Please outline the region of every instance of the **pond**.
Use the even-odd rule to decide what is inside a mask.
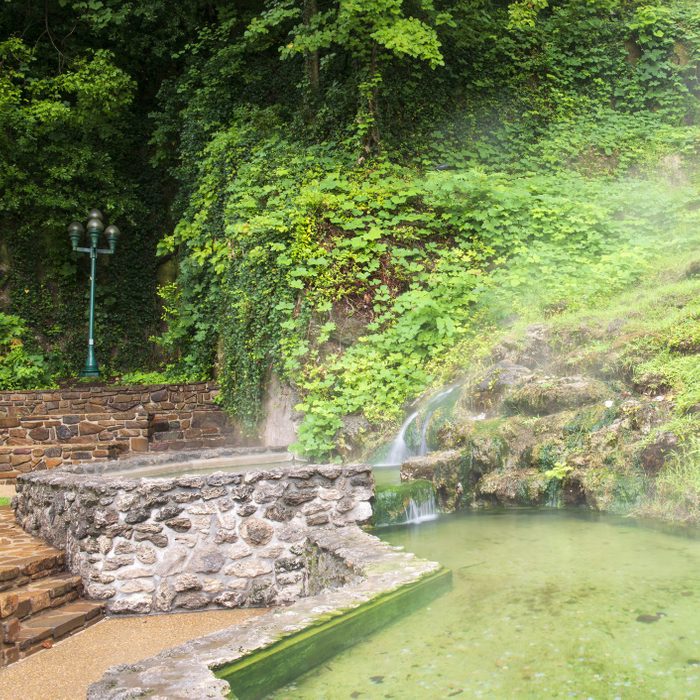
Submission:
[[[654,529],[626,520],[584,512],[523,510],[474,513],[444,517],[432,523],[378,531],[382,539],[452,568],[455,582],[450,592],[306,674],[274,695],[275,700],[335,698],[599,698],[695,698],[700,692],[700,539],[689,534]]]

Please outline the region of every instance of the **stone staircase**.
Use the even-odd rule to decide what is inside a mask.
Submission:
[[[14,514],[9,507],[0,507],[0,668],[52,645],[58,641],[101,620],[105,613],[104,603],[82,599],[82,579],[66,572],[64,553],[25,533],[14,521]]]

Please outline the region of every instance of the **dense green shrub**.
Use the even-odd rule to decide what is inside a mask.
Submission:
[[[67,1],[50,10],[11,0],[0,11],[11,34],[0,37],[0,178],[0,225],[8,234],[7,252],[0,245],[0,271],[9,266],[2,301],[26,320],[57,371],[75,369],[83,352],[86,272],[58,231],[99,201],[128,233],[118,255],[99,270],[97,352],[114,371],[168,368],[157,377],[205,378],[219,371],[225,406],[252,430],[260,417],[264,385],[273,371],[297,385],[304,415],[298,448],[316,457],[332,456],[345,415],[361,414],[374,425],[398,420],[404,403],[453,367],[453,356],[477,351],[485,328],[532,313],[594,304],[643,276],[659,251],[698,223],[689,173],[697,162],[700,10],[691,0],[577,0],[413,2],[313,2],[269,0],[263,5],[215,2],[169,3],[159,0],[137,3]],[[155,287],[158,261],[177,264],[177,280],[164,275],[159,286],[163,325],[157,329]],[[24,36],[24,11],[33,17],[37,35]]]
[[[51,384],[51,379],[47,372],[45,360],[42,354],[31,354],[25,346],[24,341],[27,334],[27,328],[25,322],[17,316],[0,313],[0,390],[16,390],[41,388]]]

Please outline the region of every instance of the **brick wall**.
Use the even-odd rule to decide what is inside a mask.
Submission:
[[[0,482],[14,479],[18,474],[84,461],[101,461],[122,457],[135,452],[141,452],[222,446],[234,442],[234,432],[225,415],[214,401],[219,387],[210,383],[132,387],[94,387],[54,391],[0,392]]]

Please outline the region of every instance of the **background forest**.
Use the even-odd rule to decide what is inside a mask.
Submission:
[[[700,219],[696,167],[700,137],[700,6],[693,0],[453,0],[272,0],[265,2],[69,0],[0,3],[0,388],[42,387],[75,375],[83,360],[88,266],[71,252],[65,226],[98,205],[125,233],[117,255],[99,264],[97,351],[103,366],[124,382],[219,378],[228,410],[251,429],[259,420],[265,384],[273,372],[296,387],[302,415],[298,449],[322,458],[341,448],[346,416],[357,416],[368,426],[396,425],[405,402],[485,353],[500,329],[530,320],[596,308],[661,269],[689,261]],[[669,374],[681,393],[680,412],[700,402],[698,369],[662,361],[667,346],[652,347],[638,363]]]

